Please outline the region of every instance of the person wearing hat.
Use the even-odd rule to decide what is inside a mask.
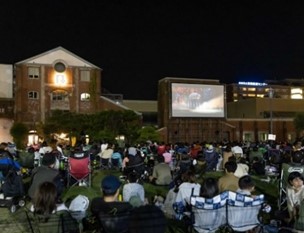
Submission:
[[[219,157],[219,155],[214,148],[212,144],[211,144],[209,145],[208,145],[207,149],[205,149],[204,153],[206,164],[206,171],[215,171],[218,163]]]
[[[109,175],[104,177],[101,183],[101,187],[102,197],[97,197],[92,200],[91,205],[91,211],[94,216],[99,220],[99,225],[100,229],[104,232],[128,232],[128,220],[132,209],[132,205],[128,202],[118,201],[118,197],[120,193],[121,182],[117,177],[112,175]]]
[[[34,169],[31,176],[31,185],[28,191],[28,194],[31,199],[33,198],[36,190],[38,189],[39,185],[47,181],[52,182],[56,185],[57,189],[58,196],[60,196],[63,191],[63,184],[62,179],[58,170],[54,168],[56,163],[56,157],[54,154],[50,153],[45,153],[42,159],[42,165],[39,167],[34,168]]]

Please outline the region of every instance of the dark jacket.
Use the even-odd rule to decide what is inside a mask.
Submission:
[[[59,186],[58,183],[60,179],[59,172],[58,170],[45,166],[41,165],[43,166],[38,167],[33,170],[32,175],[31,185],[28,191],[28,194],[30,198],[33,198],[36,190],[39,186],[41,184],[44,182],[48,181],[49,182],[54,182],[56,185],[58,194],[60,195],[63,190],[59,190],[63,188],[62,187],[58,187]]]
[[[131,212],[132,208],[131,204],[127,202],[104,202],[103,198],[98,197],[93,199],[91,205],[91,211],[94,216],[98,219],[101,230],[104,230],[101,232],[109,232],[113,233],[128,232],[128,228],[130,212]]]

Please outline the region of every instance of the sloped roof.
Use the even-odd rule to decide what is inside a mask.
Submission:
[[[98,69],[102,69],[87,61],[73,53],[60,46],[58,47],[53,49],[24,60],[16,63],[16,65],[25,63],[46,64],[53,64],[55,60],[60,60],[64,61],[67,65],[73,67],[73,66],[78,67],[86,67]]]

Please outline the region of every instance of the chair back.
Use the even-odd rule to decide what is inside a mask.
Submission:
[[[78,233],[80,232],[79,223],[73,218],[69,212],[65,210],[54,213],[47,217],[42,215],[38,215],[26,210],[26,214],[28,223],[30,228],[31,233]]]
[[[108,158],[101,158],[100,161],[100,167],[103,169],[108,169],[110,164],[110,159]]]
[[[232,228],[235,231],[239,231],[241,232],[250,230],[260,225],[259,216],[260,211],[264,202],[264,196],[263,194],[253,197],[237,193],[231,192],[229,190],[229,196],[227,202],[227,222],[228,226]]]
[[[90,160],[89,156],[77,157],[72,156],[70,157],[69,158],[69,171],[72,176],[77,179],[82,179],[86,177],[90,172]]]
[[[201,197],[191,197],[191,207],[192,213],[193,227],[197,232],[201,232],[208,233],[214,232],[226,224],[226,203],[228,196],[228,192],[224,192],[212,198],[209,199]]]

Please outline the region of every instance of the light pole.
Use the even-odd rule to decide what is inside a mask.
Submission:
[[[272,100],[274,93],[274,89],[270,87],[269,89],[269,93],[270,109],[270,134],[274,133],[273,132],[273,115],[272,104]]]

